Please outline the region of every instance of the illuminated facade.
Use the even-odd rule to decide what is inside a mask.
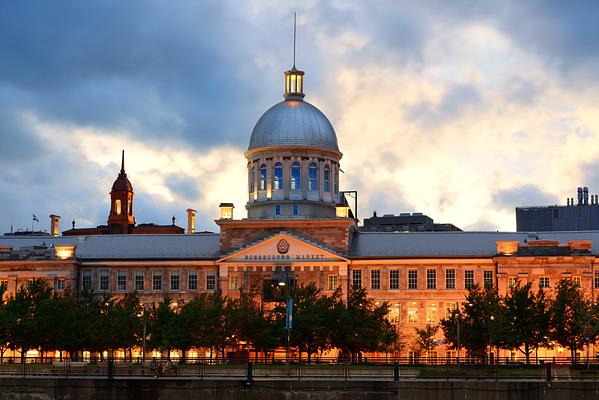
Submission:
[[[186,301],[201,293],[221,292],[234,298],[242,287],[250,287],[274,276],[281,267],[290,268],[299,284],[315,283],[326,294],[341,288],[344,297],[351,288],[365,287],[376,302],[389,302],[391,318],[407,337],[417,328],[436,323],[463,301],[469,286],[496,286],[503,295],[516,280],[550,288],[563,277],[570,277],[595,298],[599,285],[599,268],[596,256],[599,252],[599,232],[549,232],[538,235],[504,232],[360,232],[339,189],[340,153],[334,129],[324,114],[303,99],[304,73],[294,68],[285,73],[285,100],[267,111],[256,124],[247,152],[248,186],[247,218],[234,219],[234,204],[221,202],[220,233],[195,233],[195,210],[189,209],[187,234],[180,228],[175,232],[165,228],[145,235],[124,234],[136,233],[132,207],[133,189],[122,169],[112,189],[108,226],[121,227],[121,234],[107,235],[100,231],[80,229],[65,231],[62,236],[28,237],[6,236],[0,238],[0,282],[6,282],[9,294],[34,277],[49,279],[56,291],[90,288],[99,293],[121,294],[136,291],[145,303],[157,302],[165,296]],[[441,358],[447,356],[440,331],[437,353]],[[409,355],[409,344],[401,355]]]

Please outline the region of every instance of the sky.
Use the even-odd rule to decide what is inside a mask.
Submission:
[[[0,3],[0,232],[31,228],[33,213],[40,219],[33,229],[49,230],[49,214],[62,215],[61,228],[105,225],[109,209],[109,190],[119,171],[121,148],[126,150],[126,170],[135,190],[134,209],[137,223],[170,224],[173,214],[179,226],[186,226],[186,208],[198,210],[197,230],[215,231],[220,202],[235,202],[235,218],[245,217],[247,196],[245,151],[255,122],[272,105],[282,100],[283,71],[291,67],[293,11],[297,12],[297,67],[305,71],[305,100],[320,108],[334,125],[343,157],[340,189],[359,191],[359,217],[404,212],[423,212],[438,222],[450,222],[466,230],[515,230],[515,206],[565,204],[567,197],[575,197],[577,186],[588,186],[593,194],[599,190],[599,1],[313,1],[267,1],[109,0],[65,1],[7,0]]]

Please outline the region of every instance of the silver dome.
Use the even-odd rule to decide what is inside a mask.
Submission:
[[[273,106],[263,114],[256,124],[252,133],[248,150],[273,146],[306,147],[317,147],[339,152],[336,135],[333,127],[325,115],[313,105],[301,100],[285,100]]]

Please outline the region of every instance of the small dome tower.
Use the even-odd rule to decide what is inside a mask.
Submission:
[[[124,234],[129,233],[130,229],[135,225],[135,218],[133,212],[133,198],[134,194],[132,185],[127,176],[124,165],[124,149],[122,152],[122,162],[120,171],[117,178],[113,184],[110,194],[111,198],[111,208],[108,220],[109,229],[111,233],[120,233]]]

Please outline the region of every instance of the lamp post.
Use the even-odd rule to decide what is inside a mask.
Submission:
[[[458,308],[457,307],[454,311],[454,315],[456,315],[457,319],[457,363],[459,366],[460,362],[460,350],[461,346],[460,339],[460,328],[461,314]]]
[[[142,359],[142,363],[146,362],[145,361],[146,355],[146,339],[147,333],[146,335],[147,325],[147,314],[145,304],[141,303],[143,304],[139,304],[142,306],[141,316],[138,312],[137,316],[139,317],[143,316],[143,336]]]
[[[282,267],[282,268],[285,275],[284,280],[280,279],[278,284],[282,287],[286,287],[287,291],[286,308],[286,320],[285,324],[286,334],[286,365],[289,366],[290,360],[290,336],[292,328],[293,301],[291,290],[291,284],[290,274],[288,269],[289,267]]]
[[[493,343],[493,326],[495,318],[492,314],[490,317],[489,330],[489,361],[491,365],[493,362],[493,360],[491,360],[492,351]]]

